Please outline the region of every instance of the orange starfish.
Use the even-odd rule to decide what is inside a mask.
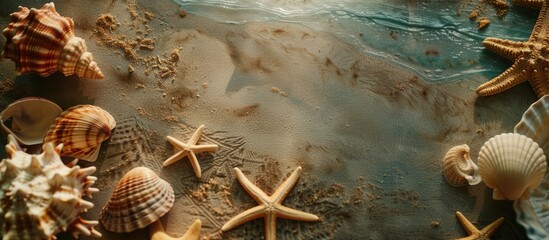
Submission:
[[[495,38],[488,38],[483,41],[484,47],[515,62],[510,68],[495,78],[479,86],[476,91],[481,96],[493,95],[508,89],[520,83],[528,80],[534,89],[539,98],[549,93],[549,2],[542,0],[515,0],[514,3],[530,7],[541,7],[541,11],[530,37],[527,42],[519,42]]]
[[[468,237],[457,239],[460,240],[489,240],[489,239],[501,224],[503,223],[504,219],[505,218],[501,217],[481,230],[478,230],[461,212],[457,211],[456,214],[457,217],[460,222],[469,235]]]
[[[277,189],[271,196],[269,196],[255,185],[244,175],[240,169],[236,168],[234,169],[238,180],[242,186],[260,205],[247,210],[234,217],[222,226],[222,231],[227,231],[243,223],[262,217],[265,219],[266,240],[276,240],[276,221],[277,217],[294,220],[309,221],[317,221],[319,218],[315,215],[308,213],[283,206],[282,203],[287,195],[298,180],[302,171],[302,167],[298,167]]]

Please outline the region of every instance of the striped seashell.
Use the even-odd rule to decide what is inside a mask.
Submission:
[[[546,158],[538,144],[528,137],[514,133],[507,133],[498,135],[489,139],[483,146],[480,151],[478,159],[479,167],[479,172],[485,184],[489,187],[493,189],[493,198],[496,200],[506,200],[529,199],[531,191],[539,186],[543,179],[547,168]]]
[[[99,222],[82,219],[79,214],[93,208],[93,203],[82,199],[86,196],[90,197],[100,190],[91,187],[98,178],[89,175],[95,172],[96,167],[79,168],[74,161],[68,165],[62,163],[59,154],[63,146],[61,144],[56,147],[50,142],[44,144],[42,153],[38,155],[26,154],[17,143],[13,135],[9,135],[6,150],[8,157],[0,162],[0,198],[2,204],[0,211],[0,235],[5,239],[56,239],[56,234],[61,232],[68,231],[76,238],[80,235],[101,237],[101,233],[93,229]]]
[[[102,210],[100,214],[100,221],[107,230],[120,233],[125,232],[131,232],[137,229],[143,228],[156,221],[171,209],[175,200],[174,191],[170,184],[156,175],[153,171],[145,167],[138,167],[127,172],[117,184],[114,191],[106,205]]]
[[[543,150],[545,154],[549,153],[549,131],[546,129],[549,125],[549,95],[545,95],[537,101],[530,106],[525,112],[522,117],[521,121],[514,127],[514,132],[528,137],[535,141]]]
[[[57,104],[42,98],[34,97],[28,97],[17,100],[6,107],[0,114],[0,126],[6,134],[13,134],[20,144],[28,145],[41,144],[47,131],[56,118],[58,117],[62,110]]]
[[[16,69],[19,74],[24,73],[35,73],[45,77],[50,75],[55,72],[60,71],[66,76],[75,74],[80,77],[87,78],[100,79],[104,77],[93,58],[92,54],[87,51],[87,47],[84,40],[74,35],[74,21],[70,18],[61,16],[56,10],[53,2],[45,4],[41,9],[19,7],[19,11],[11,14],[12,22],[2,32],[7,39],[2,53],[2,57],[12,59],[16,64]]]
[[[101,143],[109,138],[112,134],[112,130],[116,125],[114,118],[106,111],[99,107],[91,105],[78,105],[65,110],[54,122],[44,137],[44,142],[52,142],[56,144],[63,143],[64,147],[61,156],[67,156],[93,162],[97,159]]]
[[[446,154],[443,160],[443,172],[446,179],[449,184],[456,187],[470,185],[475,185],[481,182],[480,174],[479,176],[478,171],[478,167],[471,159],[469,154],[470,150],[469,145],[463,144],[451,148]]]

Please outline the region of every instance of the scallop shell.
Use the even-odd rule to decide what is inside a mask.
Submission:
[[[0,162],[0,226],[0,234],[5,239],[55,239],[55,234],[64,231],[70,231],[76,239],[80,234],[88,236],[101,237],[100,233],[93,228],[99,222],[85,220],[80,217],[80,213],[86,211],[94,206],[91,202],[82,199],[83,196],[90,196],[99,190],[90,186],[94,184],[97,178],[89,175],[95,172],[96,167],[79,168],[74,161],[70,166],[65,166],[61,160],[59,154],[63,146],[61,144],[54,148],[53,144],[49,142],[43,145],[43,153],[39,155],[31,155],[22,151],[13,135],[8,135],[9,144],[5,147],[9,158]]]
[[[485,184],[489,187],[493,189],[493,198],[496,200],[505,200],[529,199],[531,191],[538,187],[542,181],[547,169],[546,158],[538,144],[528,137],[514,133],[508,133],[495,136],[488,140],[483,146],[480,151],[478,159],[479,167],[479,172]]]
[[[70,18],[61,16],[56,10],[53,2],[45,4],[41,9],[19,7],[19,11],[11,14],[12,22],[2,32],[7,39],[2,53],[2,57],[12,59],[16,64],[16,69],[18,73],[35,73],[41,76],[48,76],[55,72],[60,71],[66,76],[76,74],[78,77],[99,79],[104,77],[93,58],[92,54],[87,51],[87,47],[84,40],[74,35],[74,21]]]
[[[63,143],[65,147],[61,153],[62,156],[67,156],[93,162],[97,159],[100,147],[102,142],[110,138],[113,129],[116,125],[114,118],[106,111],[99,107],[91,105],[77,105],[66,110],[55,120],[46,134],[43,142],[53,142],[56,144]]]
[[[126,173],[118,183],[115,189],[106,205],[102,210],[100,214],[100,220],[104,227],[110,231],[115,232],[131,232],[137,229],[143,228],[156,221],[171,209],[175,200],[174,191],[170,184],[160,178],[151,170],[145,167],[137,167]]]
[[[524,135],[530,138],[536,142],[543,150],[545,154],[549,153],[549,132],[547,128],[549,125],[549,95],[545,95],[537,101],[530,106],[525,112],[522,117],[521,121],[515,126],[514,131],[516,133]]]
[[[12,134],[17,139],[19,143],[26,145],[33,145],[42,143],[45,135],[51,125],[54,121],[56,117],[58,117],[62,110],[57,104],[42,98],[34,97],[28,97],[17,100],[6,107],[0,114],[0,126],[6,134]]]
[[[470,150],[469,146],[465,144],[459,145],[452,148],[447,152],[443,160],[443,172],[445,177],[447,181],[450,185],[458,187],[458,186],[475,185],[481,182],[481,179],[478,173],[478,167],[471,159],[469,154]]]

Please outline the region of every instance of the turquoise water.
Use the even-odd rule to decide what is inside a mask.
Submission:
[[[234,1],[192,0],[188,1],[174,0],[189,12],[208,17],[220,22],[238,24],[254,21],[280,21],[300,23],[319,31],[326,31],[335,34],[344,41],[353,45],[359,50],[376,57],[382,58],[413,71],[422,78],[432,83],[438,83],[464,79],[475,74],[483,74],[490,78],[498,75],[511,65],[496,55],[489,52],[482,47],[482,41],[487,37],[496,37],[519,41],[527,39],[535,22],[538,12],[511,4],[510,10],[503,19],[498,19],[492,6],[484,6],[485,14],[492,22],[489,27],[481,31],[476,30],[476,23],[466,18],[477,3],[464,1],[384,1],[374,0],[370,1],[350,0],[280,0],[260,1],[248,0]]]

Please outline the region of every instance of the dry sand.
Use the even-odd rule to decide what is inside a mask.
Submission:
[[[481,228],[502,215],[507,220],[493,239],[525,238],[522,228],[516,224],[510,202],[492,201],[490,190],[483,185],[455,189],[446,183],[441,173],[441,160],[448,149],[456,144],[469,143],[474,159],[483,142],[497,134],[510,131],[536,96],[526,83],[494,97],[477,98],[473,90],[488,78],[482,76],[446,84],[430,85],[412,73],[362,53],[328,33],[315,31],[295,23],[255,22],[240,25],[222,24],[184,11],[168,0],[153,3],[148,1],[56,1],[57,12],[74,19],[78,36],[83,37],[106,77],[100,81],[67,77],[57,74],[44,78],[31,75],[15,76],[13,63],[9,60],[0,60],[0,107],[23,96],[39,96],[47,98],[66,108],[75,104],[91,103],[108,110],[119,122],[112,137],[104,146],[97,162],[79,164],[97,166],[99,192],[93,199],[95,206],[85,217],[96,219],[119,178],[133,167],[148,166],[174,186],[177,198],[173,210],[162,219],[169,233],[179,237],[196,218],[202,219],[204,239],[261,239],[264,233],[263,220],[257,220],[222,234],[220,227],[233,216],[255,204],[235,180],[232,168],[239,167],[267,193],[271,193],[296,166],[303,166],[304,174],[284,204],[319,215],[321,222],[299,222],[278,220],[278,239],[445,239],[466,236],[454,215],[458,209]],[[200,124],[207,126],[201,142],[221,145],[217,153],[199,155],[204,177],[197,180],[188,161],[184,160],[165,168],[160,164],[174,152],[164,136],[171,135],[185,141]],[[38,8],[46,1],[23,1],[10,3],[0,9],[0,26],[7,26],[10,12],[16,11],[16,4]],[[98,226],[105,239],[147,239],[147,228],[128,234],[113,234]]]

